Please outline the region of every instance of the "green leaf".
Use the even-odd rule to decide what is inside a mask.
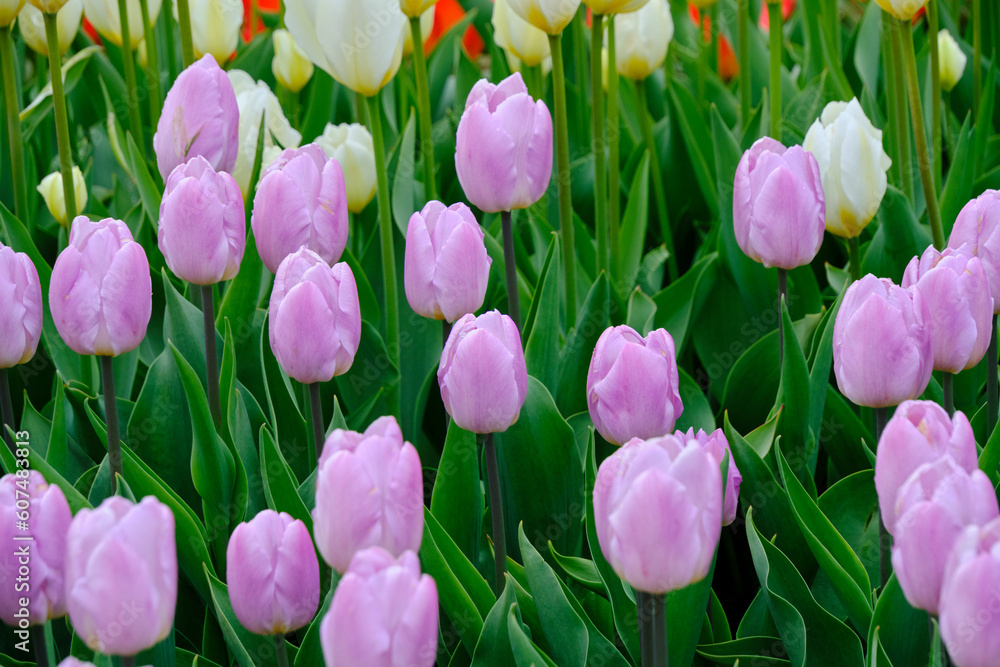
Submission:
[[[454,421],[450,422],[432,494],[430,510],[470,561],[478,562],[479,545],[482,533],[483,495],[475,435],[458,427]]]
[[[291,382],[278,363],[270,347],[268,329],[271,320],[267,317],[267,325],[261,329],[260,348],[261,367],[264,373],[264,383],[270,416],[270,425],[273,430],[274,441],[280,444],[283,459],[293,472],[292,487],[296,489],[299,480],[308,476],[309,463],[307,453],[308,432],[306,422],[295,400]],[[262,463],[262,470],[267,474],[265,464]]]
[[[92,507],[86,498],[69,482],[62,477],[41,455],[33,446],[29,446],[28,461],[31,469],[39,471],[48,483],[57,485],[65,496],[71,510],[75,515],[80,509]],[[0,449],[0,461],[6,474],[14,474],[18,468],[14,454],[4,444]],[[12,436],[16,443],[23,440],[18,438],[15,431],[11,428]]]
[[[68,469],[69,462],[68,439],[66,427],[66,402],[64,384],[61,377],[57,374],[55,380],[55,393],[51,428],[45,457],[47,462],[55,469],[64,471]]]
[[[415,180],[416,164],[415,139],[416,129],[416,113],[410,115],[400,139],[399,150],[392,190],[392,210],[398,230],[405,238],[409,221],[414,212],[420,210],[423,189],[422,185],[418,186]]]
[[[622,241],[619,250],[619,279],[617,287],[620,295],[625,298],[635,285],[643,255],[649,214],[650,192],[649,174],[650,170],[648,152],[640,160],[629,192],[628,201],[622,221],[621,236]]]
[[[679,368],[679,392],[685,409],[676,422],[675,430],[686,431],[691,427],[697,431],[701,429],[709,433],[716,429],[715,418],[711,406],[703,390],[683,368]]]
[[[889,278],[898,284],[901,280],[906,266],[912,257],[921,255],[931,242],[930,229],[919,224],[909,201],[901,191],[890,184],[877,214],[878,228],[862,257],[862,274],[873,273],[878,276]]]
[[[205,572],[211,587],[211,598],[216,617],[231,655],[241,667],[271,667],[275,662],[275,647],[273,637],[256,635],[248,631],[241,625],[232,608],[227,586],[210,573],[206,565]]]
[[[793,327],[786,303],[782,301],[780,314],[784,327],[784,357],[781,368],[781,381],[775,406],[784,405],[784,420],[783,429],[786,439],[794,443],[795,448],[791,453],[795,467],[795,473],[800,480],[806,480],[814,468],[816,439],[809,423],[810,411],[810,378],[805,357],[797,337],[791,334]],[[822,397],[825,399],[825,388]]]
[[[989,476],[995,487],[1000,481],[1000,474],[998,474],[998,466],[1000,466],[1000,428],[995,427],[987,442],[979,459],[979,469]]]
[[[260,466],[263,473],[264,492],[269,507],[279,512],[286,512],[294,518],[302,521],[311,532],[313,523],[311,515],[297,492],[298,485],[292,472],[281,453],[269,429],[264,424],[259,432],[260,454]]]
[[[681,356],[686,347],[693,324],[697,319],[715,282],[718,271],[718,254],[711,253],[694,265],[682,277],[652,297],[656,307],[653,323],[653,328],[666,328],[674,340],[677,355]]]
[[[909,606],[894,573],[882,591],[875,606],[872,622],[869,628],[868,642],[871,647],[875,644],[875,634],[878,633],[878,644],[892,665],[926,665],[930,647],[930,639],[928,627],[928,613]]]
[[[783,657],[787,654],[781,639],[773,637],[759,637],[755,636],[717,643],[698,646],[697,652],[699,656],[716,664],[732,666],[738,664],[747,664],[762,667],[783,667],[790,664],[788,660]]]
[[[515,663],[508,631],[507,613],[516,602],[513,578],[508,574],[503,592],[486,617],[472,657],[472,667],[514,667]]]
[[[694,170],[695,176],[713,218],[718,217],[720,211],[716,180],[716,173],[714,156],[708,149],[712,144],[712,136],[695,99],[689,91],[672,79],[667,88],[672,110],[680,126],[682,136]]]
[[[967,116],[959,133],[954,156],[950,156],[949,167],[940,200],[940,212],[945,238],[948,237],[960,211],[973,196],[973,186],[977,175],[973,153],[977,149],[973,146],[979,133],[971,127],[971,117]],[[991,93],[983,96],[992,99]]]
[[[327,594],[314,619],[307,628],[295,657],[294,663],[295,667],[310,667],[324,663],[320,635],[320,626],[330,607],[336,588],[335,585]]]
[[[580,309],[575,327],[568,335],[566,343],[561,352],[560,363],[560,378],[556,397],[560,411],[564,414],[570,415],[587,410],[587,397],[582,388],[586,386],[586,382],[589,366],[593,351],[600,336],[611,322],[613,312],[620,313],[615,300],[612,296],[607,275],[602,273],[594,283]]]
[[[144,210],[154,230],[156,230],[160,215],[161,194],[148,170],[144,152],[137,146],[133,137],[129,134],[127,135],[128,153],[127,158],[129,162],[130,172],[136,183]]]
[[[557,552],[551,542],[548,542],[549,551],[555,561],[562,569],[568,575],[579,583],[598,592],[605,592],[604,584],[596,565],[593,561],[583,558],[564,556]]]
[[[555,663],[543,653],[538,648],[525,633],[518,608],[515,603],[510,608],[507,615],[507,623],[511,646],[517,667],[557,667]]]
[[[266,269],[257,250],[256,241],[252,229],[248,229],[244,254],[238,273],[229,284],[222,298],[216,317],[216,326],[220,327],[226,319],[230,321],[237,338],[244,343],[251,335],[255,312],[267,290],[270,280],[270,274]]]
[[[557,234],[552,234],[551,239],[540,276],[540,285],[533,298],[525,322],[522,340],[526,341],[525,354],[526,365],[529,373],[540,380],[552,393],[557,391],[559,360],[561,344],[560,317],[561,291],[559,286],[560,274],[559,270],[560,262],[558,254],[559,243]]]

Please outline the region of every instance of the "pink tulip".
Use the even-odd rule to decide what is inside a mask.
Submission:
[[[729,444],[722,429],[718,429],[709,435],[700,429],[695,435],[694,429],[690,428],[687,432],[678,431],[674,434],[686,447],[695,444],[710,454],[715,461],[720,466],[728,453],[728,470],[726,482],[722,525],[726,526],[731,524],[736,518],[740,487],[742,480],[742,476],[737,466]]]
[[[967,526],[959,537],[948,560],[940,605],[940,621],[941,635],[953,664],[962,667],[995,667],[1000,653],[1000,517],[983,526]]]
[[[996,233],[1000,222],[1000,190],[988,190],[977,198],[968,202],[958,215],[949,238],[948,247],[956,250],[966,246],[966,252],[980,259],[987,275],[991,295],[1000,295],[1000,233]],[[1000,312],[1000,299],[994,298],[994,313]]]
[[[16,252],[0,243],[0,368],[9,368],[29,361],[35,354],[40,338],[43,318],[41,289],[38,275],[34,265],[26,254]]]

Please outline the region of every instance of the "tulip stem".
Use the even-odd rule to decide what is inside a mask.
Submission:
[[[752,110],[751,65],[750,58],[749,33],[750,17],[749,0],[738,0],[738,38],[740,77],[741,111],[741,123],[744,127],[749,120]]]
[[[947,371],[943,373],[942,379],[943,399],[943,406],[950,417],[954,415],[955,410],[954,403],[954,374]]]
[[[608,26],[608,101],[607,116],[609,151],[608,190],[608,200],[610,275],[613,283],[618,276],[619,267],[620,205],[620,134],[619,111],[619,76],[616,65],[615,14],[607,16]]]
[[[310,448],[309,454],[310,470],[317,467],[318,456],[322,455],[322,450],[325,443],[325,431],[320,390],[320,385],[318,382],[309,384],[310,405],[313,431],[313,443]]]
[[[141,115],[139,108],[139,95],[135,69],[134,54],[132,46],[128,16],[127,0],[118,0],[118,4],[120,19],[122,43],[121,48],[126,87],[126,97],[131,131],[137,146],[142,150],[144,146]]]
[[[652,605],[652,630],[653,652],[653,667],[668,667],[669,660],[667,640],[666,621],[666,594],[650,594]]]
[[[178,11],[178,19],[180,30],[182,62],[185,69],[194,63],[195,59],[192,34],[189,0],[176,0]]]
[[[420,135],[420,144],[423,160],[425,200],[429,201],[437,199],[435,179],[435,166],[428,75],[419,16],[410,18],[410,25],[413,48],[412,55],[418,100],[418,116]]]
[[[787,303],[788,296],[787,269],[778,268],[778,276],[779,310]],[[783,366],[784,342],[784,334],[783,317],[781,312],[778,313],[779,343],[779,377]]]
[[[202,285],[201,289],[205,339],[206,357],[206,370],[209,406],[216,429],[221,429],[221,409],[219,375],[217,355],[213,289],[211,285]]]
[[[699,48],[697,68],[697,91],[698,95],[699,109],[704,110],[706,103],[706,86],[708,65],[710,56],[709,49],[711,37],[705,35],[705,31],[709,29],[707,12],[700,9],[701,13],[698,25],[698,42]]]
[[[938,0],[930,0],[926,6],[929,30],[928,41],[930,49],[932,84],[931,102],[932,106],[932,142],[933,168],[935,191],[939,191],[942,183],[942,132],[941,128],[942,98],[940,71],[940,57],[937,37],[939,30]]]
[[[848,239],[849,259],[849,266],[851,283],[861,279],[860,244],[859,237],[855,236]]]
[[[11,26],[0,27],[0,66],[2,70],[6,116],[14,194],[15,214],[23,222],[28,223],[27,194],[26,173],[24,168],[23,139],[19,116],[20,108],[15,69],[15,53],[11,36]]]
[[[113,356],[99,355],[104,392],[107,440],[111,477],[111,494],[115,495],[117,491],[117,476],[123,474],[122,456],[113,371]]]
[[[9,383],[8,369],[3,367],[0,371],[0,417],[2,417],[2,422],[0,426],[3,430],[3,436],[9,450],[13,453],[15,449],[15,445],[11,436],[8,432],[8,427],[14,431],[15,425]]]
[[[506,562],[506,548],[504,519],[502,497],[496,451],[494,441],[494,433],[476,435],[483,447],[486,460],[490,506],[492,521],[496,586],[495,591],[498,598],[503,591],[505,584]]]
[[[508,308],[508,314],[514,322],[520,333],[521,330],[521,321],[516,262],[513,241],[513,235],[511,215],[510,211],[501,212],[504,257]]]
[[[767,0],[767,6],[769,25],[770,49],[770,88],[771,136],[778,141],[782,141],[781,119],[782,115],[781,71],[783,39],[783,21],[780,2],[774,2]]]
[[[136,667],[136,656],[120,656],[121,667]]]
[[[669,278],[671,283],[678,278],[679,273],[672,232],[662,176],[658,150],[653,131],[651,112],[647,103],[646,80],[638,80],[636,84],[638,103],[638,112],[643,138],[649,150],[651,183],[658,215],[661,235],[666,246],[668,254],[667,261]]]
[[[156,35],[148,6],[149,0],[140,0],[140,7],[143,19],[143,30],[147,56],[146,77],[147,81],[150,113],[150,124],[152,128],[157,128],[162,104],[161,97],[159,58]]]
[[[982,89],[982,23],[981,0],[972,0],[972,15],[971,24],[973,32],[973,70],[974,84],[973,89],[974,95],[973,112],[978,113]]]
[[[1000,413],[1000,404],[998,404],[998,394],[1000,394],[1000,387],[998,387],[998,342],[997,331],[998,317],[994,315],[992,322],[991,338],[987,354],[987,439],[991,436],[997,424]]]
[[[289,659],[287,653],[285,635],[275,635],[276,656],[278,667],[289,667]]]
[[[49,667],[48,653],[45,632],[45,624],[31,626],[30,631],[31,644],[33,645],[36,662],[36,667]]]
[[[879,554],[881,587],[883,591],[892,573],[891,558],[891,538],[884,524],[884,519],[880,514],[879,533]],[[874,408],[875,428],[874,438],[876,451],[888,418],[888,408],[884,407]]]
[[[652,595],[639,590],[635,590],[635,597],[637,606],[640,646],[640,664],[645,667],[654,665],[654,615]]]
[[[562,49],[562,39],[560,35],[549,35],[552,61],[554,108],[555,107],[557,166],[557,180],[559,195],[560,229],[562,234],[563,256],[566,296],[566,315],[567,329],[575,327],[577,314],[576,301],[576,272],[569,145],[564,60]]]
[[[48,55],[51,77],[53,106],[57,135],[57,142],[59,153],[67,222],[71,225],[77,213],[77,209],[72,166],[72,157],[67,108],[64,94],[58,36],[57,13],[43,13],[49,54]]]
[[[597,238],[597,252],[596,273],[608,272],[608,230],[607,207],[607,175],[605,145],[605,122],[603,101],[604,93],[602,79],[602,61],[604,22],[604,16],[595,12],[592,16],[591,60],[591,75],[593,147],[595,159],[594,197],[595,203],[595,231]],[[612,65],[609,61],[609,70]]]
[[[888,62],[889,68],[887,82],[892,88],[889,95],[892,134],[896,152],[894,165],[899,180],[898,185],[912,204],[914,195],[912,175],[910,168],[910,143],[907,129],[907,108],[902,51],[897,34],[899,30],[897,21],[887,13],[883,12],[883,25],[888,25],[888,48],[891,55]]]

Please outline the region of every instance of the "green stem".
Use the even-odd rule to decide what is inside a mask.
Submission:
[[[910,142],[907,127],[907,108],[905,74],[903,60],[903,49],[901,43],[899,22],[887,13],[883,13],[883,25],[889,24],[892,42],[891,49],[893,65],[893,93],[895,97],[895,132],[898,144],[899,173],[903,192],[912,203],[915,197],[911,167]]]
[[[11,36],[11,27],[0,27],[0,67],[2,67],[6,118],[9,144],[11,170],[13,181],[15,214],[23,222],[28,223],[27,193],[26,174],[24,167],[23,138],[19,116],[20,108],[15,69],[15,53]]]
[[[697,29],[699,50],[697,68],[697,89],[699,109],[705,110],[706,104],[706,89],[707,73],[709,65],[709,61],[710,35],[707,39],[704,34],[708,19],[707,14],[703,9],[700,21]]]
[[[162,104],[161,95],[159,60],[158,48],[154,23],[149,13],[148,0],[140,0],[140,7],[143,18],[143,28],[147,57],[146,77],[149,88],[148,92],[150,112],[150,124],[152,128],[157,128]]]
[[[787,269],[778,268],[778,278],[779,304],[783,305],[787,304],[788,294]],[[783,323],[784,319],[781,313],[778,313],[779,335],[779,376],[780,378],[783,366],[784,340],[785,333]]]
[[[738,42],[739,53],[741,108],[741,124],[745,126],[749,119],[752,111],[751,65],[749,51],[749,35],[750,17],[749,0],[738,0]]]
[[[219,374],[217,354],[213,288],[209,285],[201,287],[206,353],[206,362],[208,398],[211,413],[216,429],[221,431],[221,408]]]
[[[973,113],[978,112],[982,90],[982,21],[981,0],[972,0],[973,57],[974,95],[974,100]]]
[[[498,598],[503,591],[505,584],[506,562],[506,545],[503,507],[498,465],[493,433],[477,435],[482,441],[487,466],[488,488],[492,521],[496,585],[496,594]]]
[[[665,194],[658,151],[653,132],[651,113],[648,104],[645,80],[636,81],[636,87],[638,102],[638,112],[643,138],[649,150],[651,183],[659,220],[661,235],[668,251],[668,274],[671,282],[677,279],[679,274],[673,236]]]
[[[30,630],[31,644],[33,645],[36,662],[36,667],[49,667],[48,653],[45,632],[45,624],[31,626]]]
[[[780,2],[768,2],[767,7],[769,19],[770,55],[770,83],[771,136],[778,141],[782,141],[782,131],[781,127],[782,109],[781,74],[783,39],[783,22]]]
[[[516,259],[514,252],[511,212],[505,211],[501,212],[506,284],[508,305],[508,314],[514,322],[519,331],[521,330],[521,321],[517,275]]]
[[[177,55],[174,34],[174,26],[172,4],[175,0],[166,0],[161,10],[166,18],[163,23],[165,34],[168,80],[175,81],[179,73],[176,62]]]
[[[1000,415],[1000,405],[997,404],[1000,397],[1000,386],[998,386],[998,358],[997,315],[993,316],[991,338],[987,354],[987,438],[992,435]]]
[[[107,441],[111,476],[111,494],[115,495],[117,491],[117,475],[123,475],[122,458],[118,417],[113,372],[113,357],[103,355],[99,357],[104,391]]]
[[[608,271],[608,231],[606,182],[607,177],[605,147],[605,123],[603,107],[604,92],[602,82],[602,59],[604,16],[596,13],[592,15],[591,61],[592,122],[595,163],[594,195],[595,201],[595,231],[597,238],[597,273]],[[609,70],[613,65],[609,61]]]
[[[562,234],[563,255],[566,295],[566,315],[567,329],[576,325],[576,266],[572,203],[565,74],[561,35],[549,35],[551,49],[556,132],[557,172],[557,180],[559,195],[560,230]]]
[[[285,635],[275,635],[276,659],[278,667],[289,667],[289,659],[287,653]]]
[[[72,165],[72,152],[68,121],[68,115],[63,85],[58,37],[57,13],[43,13],[46,32],[52,89],[52,96],[62,177],[67,219],[68,224],[72,224],[77,212]]]
[[[178,9],[178,19],[180,28],[181,48],[183,68],[187,68],[195,62],[194,48],[193,45],[189,0],[176,0]]]
[[[855,236],[848,239],[850,279],[853,283],[861,279],[860,245],[859,238]]]
[[[637,608],[640,649],[640,665],[645,666],[652,666],[654,662],[654,619],[652,595],[636,589],[635,596]]]
[[[932,84],[932,142],[933,168],[935,191],[940,191],[942,184],[942,102],[942,95],[940,75],[940,57],[937,37],[939,29],[938,0],[930,0],[926,6],[929,30],[928,41],[930,49]]]
[[[879,554],[881,587],[883,591],[892,573],[891,556],[892,539],[885,526],[883,519],[880,515],[879,532]],[[884,407],[874,408],[875,424],[875,431],[874,435],[875,445],[873,449],[877,450],[878,444],[888,419],[888,409]]]
[[[435,179],[435,165],[428,77],[419,17],[410,17],[410,25],[413,48],[412,55],[418,100],[418,118],[420,134],[420,145],[423,158],[425,199],[429,201],[437,199]]]
[[[126,86],[126,98],[131,131],[137,146],[141,149],[144,145],[141,116],[139,108],[139,98],[134,59],[134,52],[132,47],[127,6],[127,0],[118,0],[121,27],[122,45],[121,50]]]
[[[943,406],[949,415],[949,416],[953,416],[955,411],[954,402],[954,375],[949,372],[944,372],[942,378],[943,400]]]
[[[667,639],[666,594],[651,594],[652,606],[652,621],[653,663],[654,667],[668,667],[669,661]]]
[[[840,62],[841,56],[841,29],[839,13],[839,0],[828,0],[828,7],[827,16],[829,23],[829,34],[831,38],[831,50],[833,55],[837,62]]]
[[[309,387],[311,418],[313,430],[313,442],[310,447],[309,455],[310,469],[314,469],[317,465],[318,457],[321,456],[323,447],[325,443],[325,431],[319,383],[311,383]]]
[[[136,667],[136,656],[121,656],[120,660],[121,664],[121,667]]]
[[[7,429],[16,430],[9,384],[9,376],[7,367],[0,370],[0,417],[2,420],[0,427],[3,431],[3,438],[9,450],[14,454],[15,448],[15,444]]]
[[[381,114],[376,96],[366,98],[367,114],[374,143],[376,165],[378,196],[378,206],[386,317],[386,344],[389,360],[394,367],[399,368],[400,351],[399,316],[392,214],[388,177],[385,161],[385,143],[383,133]],[[389,413],[400,419],[398,385],[386,388]]]
[[[620,230],[620,159],[619,78],[616,63],[615,14],[608,16],[608,101],[607,114],[609,149],[608,194],[610,276],[613,281],[618,278],[619,266]]]

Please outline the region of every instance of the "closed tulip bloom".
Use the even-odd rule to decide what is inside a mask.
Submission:
[[[685,446],[691,446],[695,444],[710,454],[715,462],[720,466],[728,453],[728,470],[726,482],[722,526],[728,526],[736,519],[737,508],[742,477],[734,458],[729,444],[722,429],[718,429],[708,435],[703,430],[699,430],[696,435],[694,429],[690,428],[687,432],[677,431],[674,435]]]
[[[848,238],[857,237],[874,217],[887,189],[887,172],[892,162],[883,148],[882,131],[875,128],[865,114],[856,98],[848,102],[832,102],[825,107],[821,117],[810,127],[802,146],[816,157],[821,174],[826,210],[826,229],[837,236]]]
[[[919,10],[926,4],[927,0],[876,0],[878,6],[891,15],[898,19],[905,21],[910,21]]]
[[[614,14],[621,14],[634,12],[647,4],[651,0],[583,0],[583,3],[594,13],[603,15]]]
[[[52,14],[57,13],[63,6],[67,4],[67,0],[28,0],[33,6],[42,12]]]
[[[51,215],[63,228],[68,224],[62,178],[61,172],[54,172],[45,177],[36,188],[43,199]],[[88,199],[86,184],[82,172],[78,166],[73,166],[72,170],[75,198],[78,209],[82,211],[86,206]]]
[[[425,45],[432,32],[434,24],[435,10],[434,6],[432,6],[420,15],[421,40]],[[412,34],[407,25],[403,30],[404,40],[403,50],[402,54],[404,58],[409,56],[413,53]]]
[[[70,233],[68,246],[58,257],[52,271],[49,292],[49,304],[56,327],[63,341],[78,354],[117,356],[137,348],[145,335],[152,310],[152,295],[149,263],[142,246],[134,240],[126,224],[109,218],[95,223],[82,215],[74,220]]]
[[[313,519],[316,544],[325,561],[334,569],[342,573],[346,571],[356,553],[369,547],[378,546],[397,556],[409,550],[419,551],[424,527],[422,470],[419,457],[413,445],[405,441],[394,417],[382,417],[371,424],[363,434],[337,429],[326,440],[319,463]]]
[[[835,374],[840,391],[855,404],[870,407],[889,407],[920,396],[929,384],[934,362],[929,310],[920,292],[903,289],[887,279],[880,279],[870,274],[850,285],[844,297],[836,318],[833,336],[833,358]]]
[[[407,299],[413,311],[425,317],[453,322],[465,314],[473,313],[481,307],[485,297],[492,260],[487,253],[484,240],[485,235],[470,209],[461,203],[448,207],[437,201],[432,201],[410,219],[406,236],[404,267],[404,286]]]
[[[940,252],[930,245],[920,258],[914,257],[907,266],[902,283],[903,287],[919,290],[929,309],[934,369],[954,373],[976,366],[985,355],[990,342],[994,307],[985,270],[979,259],[951,249]]]
[[[343,124],[339,125],[327,124],[323,134],[314,141],[324,150],[327,157],[335,159],[343,170],[347,192],[348,209],[353,213],[361,213],[374,198],[377,182],[374,152],[374,143],[371,133],[361,124]]]
[[[899,406],[887,424],[878,443],[874,478],[883,523],[890,534],[894,534],[898,514],[897,501],[900,489],[921,465],[945,457],[954,461],[959,468],[969,473],[977,469],[978,457],[974,435],[968,420],[961,411],[956,411],[952,418],[938,405],[931,401],[906,401]]]
[[[766,137],[758,140],[743,156],[736,171],[733,200],[735,236],[740,247],[746,255],[770,268],[776,267],[788,270],[807,264],[816,256],[822,243],[825,226],[825,202],[821,176],[816,158],[799,146],[787,148],[776,140]]]
[[[621,445],[634,438],[646,439],[669,434],[683,411],[683,406],[679,393],[679,377],[673,339],[665,329],[654,330],[645,339],[633,329],[624,325],[607,329],[598,340],[591,359],[587,380],[588,409],[595,427],[604,439],[611,443]]]
[[[227,550],[227,585],[234,612],[242,625],[253,633],[261,635],[284,635],[307,625],[315,615],[319,604],[320,585],[318,560],[309,532],[304,523],[286,514],[267,509],[259,513],[249,522],[240,524],[232,533]]]
[[[528,66],[538,66],[551,56],[550,44],[546,33],[533,26],[518,15],[509,6],[509,0],[495,0],[491,19],[494,31],[494,40],[496,44]]]
[[[0,27],[7,27],[11,25],[18,16],[19,13],[24,5],[25,0],[0,0]]]
[[[44,18],[42,12],[33,4],[24,4],[19,15],[17,23],[26,44],[35,52],[44,56],[48,56],[48,47],[44,24]],[[60,55],[66,54],[80,28],[83,15],[83,0],[70,0],[62,4],[57,14],[57,30]]]
[[[951,91],[961,79],[968,59],[950,32],[946,29],[941,29],[938,34],[939,69],[941,87],[945,91]]]
[[[283,29],[275,29],[272,35],[273,45],[275,54],[272,63],[272,71],[279,84],[285,88],[295,93],[300,92],[310,80],[314,71],[314,66],[294,40],[289,32]]]
[[[328,265],[338,262],[347,244],[349,217],[344,176],[338,161],[328,158],[318,145],[310,144],[298,149],[286,149],[261,175],[254,201],[251,223],[260,256],[269,270],[275,274],[284,258],[302,247],[307,247],[321,257]]]
[[[11,473],[0,478],[0,543],[3,549],[0,559],[0,620],[11,626],[17,626],[23,615],[20,599],[27,598],[27,622],[31,625],[42,625],[48,620],[66,615],[66,543],[72,515],[64,495],[58,486],[47,484],[41,473],[31,470],[23,478]],[[19,574],[19,566],[26,564],[17,551],[26,547],[30,570],[26,578]],[[21,520],[27,521],[27,529],[16,528]],[[19,587],[17,583],[26,584],[27,588]],[[21,509],[15,504],[21,500]]]
[[[155,645],[167,637],[173,628],[178,581],[174,516],[170,509],[151,496],[136,504],[120,496],[111,496],[95,509],[81,509],[71,523],[67,540],[66,587],[69,616],[75,632],[91,650],[109,655],[131,656]]]
[[[226,63],[237,49],[244,16],[244,9],[241,3],[230,0],[189,0],[193,46],[197,56],[211,55],[219,65]],[[178,21],[178,6],[174,2],[173,9],[174,19]]]
[[[87,18],[103,39],[121,47],[123,42],[118,0],[84,0],[84,8]],[[144,38],[142,11],[139,0],[126,0],[130,37],[130,48],[134,50]],[[149,21],[155,25],[162,5],[162,0],[148,0]]]
[[[437,376],[445,409],[458,426],[465,430],[480,434],[504,432],[517,421],[527,396],[527,371],[519,331],[510,317],[494,310],[477,317],[470,313],[457,320],[444,346]]]
[[[536,28],[552,35],[559,35],[574,17],[580,5],[580,0],[507,0],[510,7],[516,14]]]
[[[720,536],[723,516],[722,480],[716,460],[699,446],[686,446],[679,438],[669,435],[649,440],[632,439],[600,465],[593,493],[594,517],[601,550],[617,574],[639,591],[661,594],[680,589],[703,579],[711,566]]]
[[[0,243],[0,368],[8,368],[27,362],[34,356],[40,339],[43,319],[41,286],[36,268],[29,257],[23,253],[17,253]]]
[[[616,44],[616,70],[623,76],[636,80],[643,80],[663,66],[674,31],[674,27],[668,0],[651,0],[638,11],[616,17],[614,25]]]
[[[520,73],[515,73],[496,86],[484,79],[477,82],[470,93],[457,131],[455,160],[458,178],[466,195],[473,204],[485,212],[496,212],[527,208],[539,200],[548,188],[552,170],[552,118],[544,102],[534,100],[529,94]]]
[[[432,10],[438,0],[399,0],[402,12],[408,17],[422,17],[428,10]]]
[[[940,603],[940,623],[941,635],[953,664],[962,667],[995,667],[1000,650],[1000,615],[995,611],[1000,603],[1000,519],[995,519],[983,526],[967,526],[957,540],[946,565],[946,575]]]
[[[350,267],[344,262],[330,267],[323,258],[304,246],[283,260],[276,274],[269,305],[269,338],[272,350],[284,371],[291,377],[305,384],[327,381],[350,370],[360,342],[361,318],[356,283]]]
[[[435,582],[429,575],[421,575],[419,560],[413,552],[406,552],[397,559],[382,549],[374,547],[357,554],[351,563],[350,568],[338,585],[329,609],[320,626],[320,639],[326,664],[341,667],[431,667],[436,660],[439,622],[438,594]]]
[[[954,249],[963,249],[964,253],[974,255],[980,259],[987,274],[991,295],[1000,295],[1000,234],[997,227],[1000,222],[1000,190],[988,190],[977,198],[970,201],[963,207],[956,220],[949,238],[948,247]],[[1000,298],[994,298],[994,313],[1000,312]]]

